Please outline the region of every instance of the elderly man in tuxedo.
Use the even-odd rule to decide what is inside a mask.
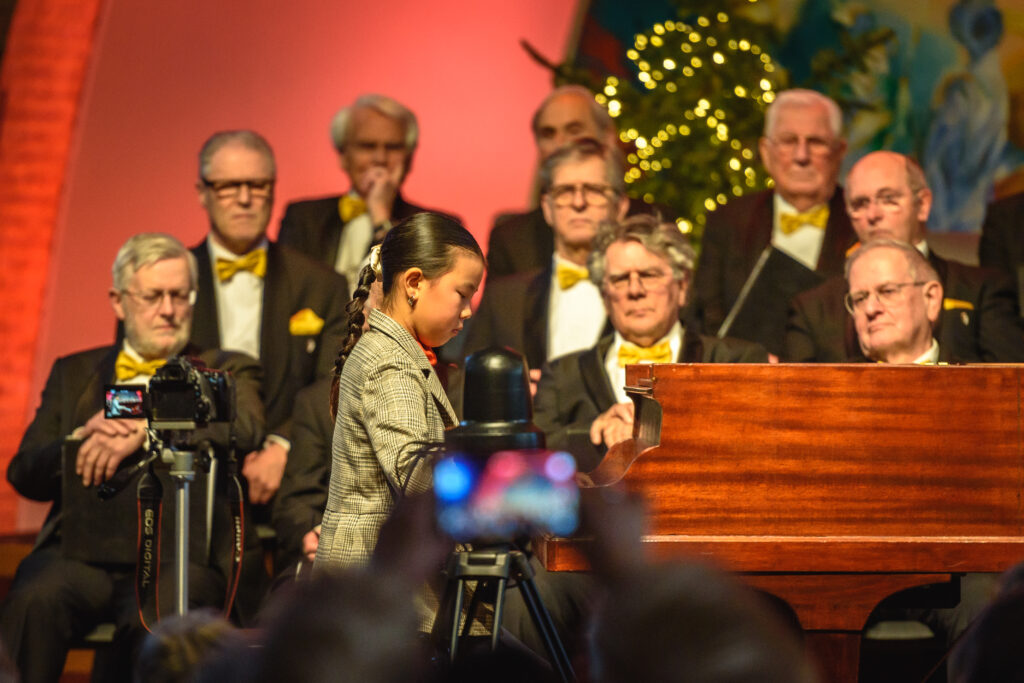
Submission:
[[[941,323],[945,298],[940,274],[918,249],[904,241],[882,238],[864,243],[851,253],[845,266],[847,286],[844,302],[855,327],[858,342],[864,358],[875,362],[891,364],[934,364],[958,361],[936,332],[936,325]],[[959,584],[960,600],[956,606],[937,608],[926,606],[929,600],[913,589],[902,595],[908,605],[917,602],[923,606],[911,608],[881,607],[871,620],[914,619],[925,623],[948,642],[952,642],[976,617],[994,593],[997,575],[970,573],[962,576]]]
[[[585,138],[595,139],[611,147],[617,144],[617,132],[614,122],[590,91],[580,85],[565,85],[555,89],[546,97],[533,115],[531,126],[536,147],[539,167],[556,151],[567,144]],[[491,279],[515,273],[529,271],[545,267],[554,248],[554,233],[540,206],[527,213],[506,213],[498,216],[490,233],[488,247],[488,274]]]
[[[974,267],[940,257],[930,248],[927,238],[927,220],[931,209],[932,195],[920,167],[911,159],[901,154],[883,151],[869,154],[855,164],[847,178],[847,209],[860,242],[882,239],[892,239],[911,245],[923,254],[937,273],[944,292],[936,334],[945,359],[966,362],[1024,362],[1024,335],[1012,286],[1006,276],[998,271]],[[862,355],[851,322],[842,306],[845,284],[842,278],[836,277],[811,290],[800,294],[792,301],[786,337],[785,359],[794,361],[841,362]]]
[[[415,113],[395,100],[382,95],[366,94],[357,98],[354,103],[339,110],[331,122],[330,133],[341,167],[349,180],[349,189],[345,194],[293,202],[286,207],[279,233],[279,242],[324,263],[346,277],[350,290],[354,289],[361,268],[372,244],[379,243],[392,225],[413,214],[430,210],[406,201],[402,195],[401,188],[410,170],[418,141],[419,129]]]
[[[759,151],[763,163],[774,182],[774,189],[736,198],[708,215],[695,282],[695,312],[707,334],[728,335],[761,343],[773,354],[782,355],[788,303],[795,294],[818,285],[830,276],[841,275],[846,249],[855,241],[837,179],[847,144],[841,135],[842,112],[832,99],[810,90],[781,91],[767,110]]]
[[[618,146],[618,132],[614,121],[589,90],[579,85],[565,85],[554,89],[543,101],[534,114],[531,123],[536,148],[539,168],[556,151],[567,144],[585,138],[595,139],[610,147]],[[489,277],[495,278],[515,273],[529,271],[546,266],[554,247],[554,231],[539,206],[528,212],[499,214],[490,233],[487,252]],[[628,215],[660,212],[663,217],[668,217],[669,209],[637,199],[629,198]]]
[[[854,323],[859,344],[866,358],[877,362],[896,364],[935,364],[942,358],[940,345],[933,335],[933,328],[939,317],[943,299],[943,289],[936,271],[919,252],[907,243],[889,239],[881,239],[864,243],[852,253],[846,264],[847,293],[844,298],[844,304]]]
[[[145,386],[167,359],[178,354],[196,355],[208,367],[229,371],[235,379],[237,415],[232,423],[213,424],[195,437],[209,440],[221,456],[228,452],[230,431],[243,451],[258,447],[264,430],[259,363],[245,355],[213,349],[202,352],[189,342],[198,274],[194,257],[172,236],[145,233],[129,239],[116,256],[109,298],[116,315],[124,324],[124,339],[114,345],[81,352],[58,359],[52,368],[36,414],[8,468],[7,478],[19,493],[34,500],[53,502],[33,550],[18,567],[11,590],[0,610],[0,632],[25,681],[58,681],[69,646],[100,622],[113,620],[118,628],[116,643],[131,644],[141,631],[135,593],[136,501],[134,481],[109,501],[94,503],[109,509],[70,507],[70,490],[88,488],[81,496],[94,501],[93,488],[144,457],[148,437],[144,419],[113,420],[104,418],[104,386],[115,381]],[[220,607],[224,604],[232,545],[215,544],[209,561],[200,561],[193,552],[189,575],[191,604]],[[230,538],[231,528],[223,502],[214,516],[213,538]],[[95,538],[81,538],[88,513],[104,513],[103,529],[95,529]],[[165,612],[173,602],[173,572],[166,570],[160,589]],[[102,546],[107,554],[101,557],[87,547],[90,542]],[[174,556],[168,542],[162,559],[169,564]],[[173,495],[173,485],[165,483],[165,498]],[[63,465],[62,449],[75,461]],[[119,672],[108,672],[112,681]]]
[[[551,361],[544,367],[534,402],[536,424],[545,431],[549,448],[566,448],[576,456],[581,471],[588,471],[597,465],[607,448],[633,435],[633,404],[625,393],[625,366],[632,363],[653,362],[767,362],[767,351],[758,344],[732,339],[722,339],[701,335],[683,327],[678,316],[690,292],[694,252],[674,224],[660,224],[651,216],[634,216],[621,223],[606,223],[598,233],[590,260],[590,279],[600,290],[613,330],[587,349]]]
[[[599,289],[589,280],[586,265],[599,224],[622,219],[629,205],[624,192],[623,166],[620,152],[590,138],[569,143],[548,157],[541,170],[542,208],[545,218],[554,228],[554,252],[549,254],[544,268],[489,280],[478,310],[470,324],[465,347],[467,354],[494,345],[511,347],[525,356],[535,378],[545,360],[591,346],[601,335],[607,323]]]
[[[287,460],[295,395],[300,389],[331,373],[345,325],[344,309],[348,288],[343,278],[319,263],[287,247],[271,242],[266,236],[272,208],[276,172],[273,152],[264,138],[251,130],[217,132],[206,141],[199,154],[198,198],[208,217],[210,230],[207,239],[192,249],[199,266],[199,286],[191,341],[201,346],[238,350],[260,359],[263,366],[268,435],[264,444],[244,457],[243,472],[249,485],[249,500],[257,505],[269,502],[279,487]]]

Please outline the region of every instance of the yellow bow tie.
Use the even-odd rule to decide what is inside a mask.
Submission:
[[[817,228],[822,229],[826,228],[829,216],[829,209],[828,205],[823,205],[803,213],[784,213],[780,214],[780,229],[782,233],[788,235],[806,225],[810,225]]]
[[[670,341],[665,341],[650,347],[639,347],[631,343],[625,342],[620,346],[618,353],[618,363],[619,367],[624,367],[629,364],[636,364],[641,362],[662,363],[667,363],[672,361]]]
[[[139,361],[134,358],[122,350],[118,355],[115,364],[115,373],[118,381],[124,381],[132,379],[140,375],[152,376],[161,367],[166,363],[166,359],[160,359],[149,361]]]
[[[559,287],[562,290],[569,289],[579,282],[589,278],[589,272],[587,268],[582,267],[571,264],[557,263],[556,276]]]
[[[216,270],[218,278],[222,282],[229,280],[240,271],[249,271],[261,279],[266,275],[267,257],[266,249],[260,248],[250,252],[246,255],[234,260],[216,258]]]
[[[339,207],[339,214],[344,224],[366,212],[367,208],[365,201],[358,196],[344,195],[339,200],[338,209]]]

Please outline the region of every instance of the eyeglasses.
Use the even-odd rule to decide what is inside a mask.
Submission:
[[[573,184],[556,185],[550,188],[546,194],[555,206],[562,208],[573,205],[576,200],[577,194],[581,194],[586,205],[597,206],[605,206],[618,194],[611,186],[585,183]]]
[[[255,198],[266,198],[271,195],[275,182],[274,178],[226,180],[209,180],[205,178],[200,178],[203,185],[212,191],[216,197],[223,199],[233,198],[237,196],[243,187],[247,188],[251,196]]]
[[[906,197],[906,193],[899,191],[883,190],[877,194],[874,198],[863,196],[853,197],[847,203],[847,212],[852,217],[857,217],[863,215],[873,204],[879,206],[884,212],[896,212],[902,208],[902,200]]]
[[[621,273],[608,274],[605,278],[606,285],[615,293],[624,293],[629,291],[635,275],[644,292],[658,291],[666,286],[669,280],[668,274],[659,269],[638,271],[634,270]]]
[[[776,138],[769,138],[769,142],[781,152],[787,155],[791,155],[795,153],[803,142],[806,146],[808,153],[813,156],[824,156],[832,152],[835,146],[833,140],[814,136],[808,137],[803,137],[791,134],[787,134]]]
[[[194,305],[197,294],[196,290],[180,291],[182,290],[160,290],[148,292],[135,292],[126,289],[120,291],[130,296],[140,302],[144,308],[154,308],[162,304],[165,297],[169,297],[174,308],[181,308]]]
[[[903,289],[908,286],[921,286],[928,283],[925,281],[916,281],[918,282],[886,283],[874,289],[874,294],[882,305],[890,305],[896,302]],[[847,293],[844,298],[844,304],[848,312],[852,315],[862,312],[871,296],[872,292],[862,290],[860,291]]]

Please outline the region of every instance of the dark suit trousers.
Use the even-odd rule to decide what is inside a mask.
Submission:
[[[11,589],[0,610],[0,637],[19,670],[22,680],[36,682],[59,681],[69,648],[100,623],[113,622],[117,628],[114,644],[117,655],[109,658],[110,667],[97,656],[96,668],[109,668],[98,680],[131,681],[131,663],[144,634],[139,618],[135,595],[133,567],[94,565],[64,558],[57,540],[32,551],[18,567]],[[192,564],[189,568],[189,606],[221,606],[225,598],[226,583],[222,574],[215,569]],[[159,582],[161,616],[172,616],[175,603],[173,560],[161,566]]]

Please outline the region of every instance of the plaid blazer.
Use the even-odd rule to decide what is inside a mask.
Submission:
[[[365,565],[374,550],[380,528],[401,495],[431,491],[432,479],[430,448],[443,443],[445,429],[456,424],[457,420],[439,380],[418,343],[405,328],[377,309],[369,315],[370,329],[363,334],[346,361],[340,380],[339,407],[334,430],[331,478],[316,560],[316,564]]]

